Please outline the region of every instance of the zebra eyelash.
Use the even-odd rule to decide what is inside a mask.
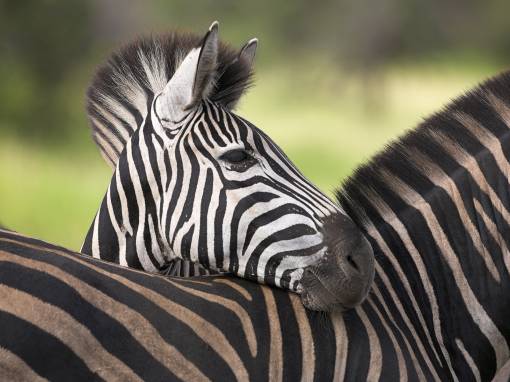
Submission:
[[[228,169],[239,172],[244,172],[250,168],[258,162],[254,155],[250,151],[245,149],[240,148],[236,149],[230,150],[221,155],[220,158]]]

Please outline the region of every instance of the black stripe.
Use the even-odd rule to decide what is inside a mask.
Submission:
[[[208,223],[208,210],[209,210],[212,197],[213,189],[213,174],[212,169],[208,168],[206,172],[204,188],[201,194],[200,219],[199,237],[198,252],[199,250],[198,257],[199,262],[203,267],[208,268],[209,266],[209,254],[207,236],[209,230]]]
[[[54,381],[67,381],[71,380],[80,381],[92,381],[101,380],[98,375],[89,370],[85,364],[70,348],[55,337],[32,324],[6,312],[0,310],[0,324],[2,328],[0,339],[0,346],[15,354],[33,369],[36,373],[44,378]]]
[[[92,334],[105,349],[123,362],[144,380],[160,380],[160,378],[176,378],[167,368],[162,365],[147,352],[125,327],[101,310],[92,305],[80,296],[75,289],[62,281],[43,272],[10,263],[1,263],[0,271],[2,283],[22,291],[65,311],[90,330]],[[81,266],[80,273],[91,273]],[[96,286],[98,280],[96,276]],[[98,321],[102,325],[97,325]],[[69,304],[70,300],[74,303]]]
[[[188,360],[196,365],[206,375],[222,375],[229,379],[233,378],[232,372],[221,356],[214,351],[183,322],[178,320],[160,307],[138,293],[115,280],[88,268],[79,263],[55,254],[25,248],[14,245],[2,244],[3,249],[16,253],[21,256],[52,264],[102,292],[119,302],[138,312],[153,325],[160,336],[168,343],[177,348]],[[151,276],[140,272],[134,272],[127,268],[115,267],[107,263],[98,263],[93,259],[89,259],[98,267],[122,276],[128,276],[134,282],[150,289],[167,297],[175,303],[189,308],[203,317],[218,317],[216,324],[222,332],[227,333],[228,326],[224,326],[223,319],[227,320],[228,312],[217,304],[198,298],[171,285],[164,278]],[[110,326],[105,323],[104,319],[96,314],[87,324],[104,327],[106,337]],[[143,367],[143,362],[147,361],[148,357],[142,355],[139,360],[144,372],[150,375],[164,375],[160,369],[155,368]],[[110,339],[118,342],[119,348],[128,350],[132,347],[124,342],[124,335]],[[73,304],[69,305],[69,301],[75,301],[70,297],[64,296],[61,302],[63,307],[68,309],[76,309]],[[42,288],[39,282],[32,287],[46,289],[50,299],[52,291],[66,289],[51,287]],[[231,342],[235,345],[244,340],[236,333],[231,333],[232,337]],[[88,318],[80,316],[82,321]],[[56,298],[63,295],[57,293]]]
[[[284,204],[266,212],[253,219],[250,223],[246,231],[245,239],[243,248],[242,253],[245,253],[256,231],[260,228],[269,225],[278,219],[286,215],[302,215],[308,217],[308,215],[305,210],[298,206],[294,204]],[[304,230],[310,234],[316,233],[308,226],[305,226]]]

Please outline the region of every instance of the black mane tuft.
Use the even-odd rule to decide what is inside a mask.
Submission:
[[[87,92],[87,111],[92,130],[93,139],[99,147],[102,155],[110,165],[115,166],[118,158],[131,134],[137,129],[146,114],[154,95],[161,92],[189,51],[200,46],[203,38],[193,34],[174,31],[166,34],[141,38],[126,45],[112,55],[97,71]],[[238,52],[220,41],[218,55],[218,66],[216,72],[214,87],[209,95],[209,99],[231,109],[251,84],[253,75],[251,64],[238,58]]]

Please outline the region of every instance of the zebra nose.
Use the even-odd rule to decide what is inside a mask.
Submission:
[[[327,252],[324,258],[317,264],[306,268],[301,279],[301,298],[304,306],[312,310],[329,311],[341,311],[355,307],[363,302],[369,291],[374,277],[374,264],[372,248],[361,232],[354,232],[349,237],[327,243]]]
[[[374,261],[372,248],[365,236],[349,217],[339,213],[329,217],[325,222],[323,231],[324,243],[327,248],[328,255],[336,264],[343,271],[363,278],[366,277],[370,278],[373,274],[374,268]]]
[[[325,219],[323,227],[323,238],[326,249],[326,255],[317,264],[306,269],[301,280],[303,304],[310,309],[319,310],[343,310],[354,307],[362,302],[367,295],[372,283],[374,275],[374,260],[372,248],[364,235],[347,216],[339,213]]]

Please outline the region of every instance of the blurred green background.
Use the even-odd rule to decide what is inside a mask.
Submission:
[[[221,38],[238,46],[254,36],[259,38],[256,84],[241,103],[238,113],[250,120],[276,140],[309,178],[329,193],[360,163],[389,141],[463,91],[508,66],[510,62],[510,27],[507,1],[400,0],[276,1],[215,1],[55,0],[0,0],[0,222],[12,229],[75,249],[79,248],[109,182],[111,172],[99,155],[90,137],[84,109],[84,94],[95,67],[105,59],[110,51],[134,36],[179,27],[203,34],[213,20],[219,20]]]

